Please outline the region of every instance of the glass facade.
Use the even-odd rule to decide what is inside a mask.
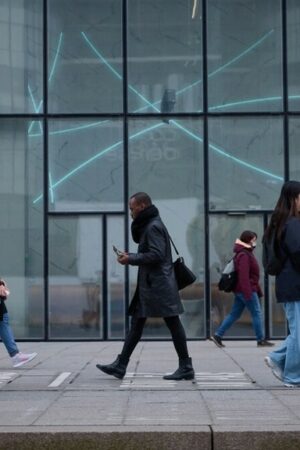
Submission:
[[[25,0],[3,0],[0,5],[0,138],[2,230],[1,237],[3,255],[0,274],[10,285],[9,313],[16,337],[27,339],[123,339],[128,325],[126,309],[136,286],[136,268],[119,266],[111,245],[135,251],[136,245],[131,241],[127,197],[140,190],[150,194],[180,252],[197,276],[196,282],[181,293],[185,310],[182,319],[189,339],[204,339],[210,335],[232,306],[232,295],[219,293],[217,283],[223,266],[232,253],[233,242],[245,228],[257,231],[259,242],[284,180],[300,178],[299,140],[300,136],[300,4],[298,0]],[[282,337],[286,331],[283,311],[276,302],[273,279],[264,279],[262,272],[264,326],[267,337]],[[245,314],[229,331],[226,338],[254,338],[249,315]],[[168,338],[169,334],[162,320],[148,319],[144,338]],[[261,248],[259,244],[255,254],[261,262]]]

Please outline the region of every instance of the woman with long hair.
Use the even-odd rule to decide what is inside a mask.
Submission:
[[[225,318],[214,334],[210,339],[219,347],[223,347],[222,338],[225,332],[238,320],[245,308],[248,309],[252,317],[252,322],[256,337],[258,347],[269,346],[274,345],[263,338],[262,315],[260,302],[259,298],[263,296],[259,283],[259,265],[253,253],[254,248],[256,247],[257,235],[254,231],[245,230],[235,242],[234,247],[234,263],[237,274],[237,283],[234,291],[235,295],[233,305],[230,313]]]
[[[287,321],[290,333],[280,346],[270,353],[265,359],[266,364],[271,368],[275,377],[282,381],[288,387],[300,386],[300,182],[296,181],[287,181],[283,186],[278,200],[268,226],[265,232],[264,239],[271,240],[274,236],[275,249],[282,261],[283,265],[282,269],[275,279],[275,287],[277,302],[282,303],[284,308]]]

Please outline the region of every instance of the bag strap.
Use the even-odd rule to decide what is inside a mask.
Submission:
[[[174,249],[176,254],[179,256],[179,253],[170,235],[169,234],[168,232],[169,239]]]

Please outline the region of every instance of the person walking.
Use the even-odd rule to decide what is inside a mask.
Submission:
[[[4,280],[0,280],[0,336],[4,344],[11,359],[13,367],[16,368],[21,366],[27,363],[37,356],[37,353],[32,353],[28,354],[20,352],[16,343],[14,337],[12,330],[9,323],[9,318],[8,313],[5,302],[10,293],[10,292]]]
[[[139,244],[137,253],[121,253],[118,257],[118,262],[123,265],[128,265],[138,266],[138,274],[137,287],[128,311],[132,317],[130,330],[126,337],[122,350],[113,363],[107,365],[97,364],[97,368],[106,373],[121,379],[125,376],[126,370],[130,357],[141,337],[145,323],[148,317],[163,317],[172,337],[173,343],[179,359],[179,368],[173,373],[162,377],[167,380],[194,379],[194,371],[191,358],[188,351],[185,331],[179,317],[184,311],[178,291],[172,261],[172,256],[169,235],[167,230],[159,215],[159,211],[152,203],[150,196],[144,192],[139,192],[130,197],[129,206],[133,220],[131,228],[133,240]]]
[[[210,339],[219,347],[225,347],[221,339],[225,333],[240,317],[245,308],[249,309],[252,319],[252,323],[255,333],[258,347],[275,345],[266,340],[263,335],[261,306],[259,298],[263,296],[259,283],[259,265],[252,251],[256,248],[257,235],[254,231],[245,230],[235,242],[233,250],[235,254],[234,259],[235,269],[237,272],[237,283],[234,292],[235,296],[231,312],[225,318],[214,334]]]
[[[275,377],[282,381],[288,387],[300,387],[300,182],[296,181],[287,181],[283,186],[278,200],[268,226],[263,237],[268,240],[275,236],[275,248],[282,261],[283,265],[282,269],[275,279],[275,290],[278,304],[282,302],[290,333],[284,341],[265,358],[265,362],[272,371]]]

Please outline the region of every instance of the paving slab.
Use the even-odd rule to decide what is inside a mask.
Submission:
[[[251,450],[262,449],[300,449],[300,389],[289,389],[273,376],[270,370],[264,363],[265,349],[257,348],[255,341],[227,341],[224,349],[217,348],[211,341],[188,342],[196,373],[195,380],[181,381],[163,381],[163,375],[176,369],[177,359],[172,343],[167,341],[161,342],[142,341],[138,345],[129,363],[127,373],[122,381],[103,373],[96,368],[96,362],[111,363],[122,348],[122,342],[33,342],[20,344],[22,351],[38,351],[38,357],[22,368],[13,368],[3,346],[0,347],[0,405],[5,414],[0,415],[0,449],[61,449],[85,448],[150,449],[154,448],[223,450],[248,448],[251,441]]]

